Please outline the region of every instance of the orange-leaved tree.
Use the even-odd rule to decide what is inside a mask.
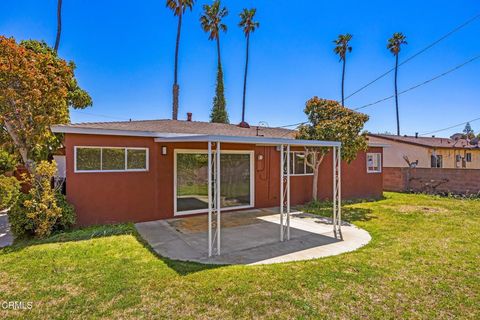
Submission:
[[[366,132],[362,132],[365,124],[369,119],[368,115],[363,114],[344,107],[337,101],[323,99],[315,97],[307,101],[304,111],[308,118],[308,123],[302,125],[298,128],[297,139],[332,141],[341,142],[342,146],[341,150],[342,160],[349,163],[355,159],[359,151],[366,150],[367,146]],[[312,200],[318,200],[318,183],[319,169],[320,165],[330,150],[328,147],[309,147],[305,149],[306,153],[307,165],[313,169],[313,173]]]
[[[27,169],[31,170],[34,160],[45,159],[59,141],[50,130],[51,125],[70,122],[69,107],[80,109],[91,105],[92,101],[88,93],[79,87],[74,75],[75,66],[73,62],[67,62],[57,56],[53,49],[47,46],[45,42],[30,40],[17,43],[14,39],[0,36],[0,129],[8,133],[8,137]]]

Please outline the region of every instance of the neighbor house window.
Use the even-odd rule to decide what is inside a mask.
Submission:
[[[293,175],[313,175],[313,168],[308,165],[305,152],[301,151],[297,152],[298,151],[292,151],[294,152],[290,152],[290,174]],[[287,164],[285,161],[284,167],[284,171],[286,174],[287,170]]]
[[[434,168],[442,168],[443,160],[443,159],[442,155],[432,155],[431,158],[431,167]]]
[[[367,153],[367,173],[381,173],[382,171],[381,153]]]
[[[466,153],[466,162],[472,162],[472,154],[470,153]]]
[[[133,171],[148,171],[148,148],[142,148],[110,147],[75,147],[75,172],[110,172]]]

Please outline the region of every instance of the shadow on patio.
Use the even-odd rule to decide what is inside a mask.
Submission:
[[[135,224],[139,233],[158,255],[174,260],[198,262],[209,264],[264,264],[312,259],[334,255],[354,250],[364,245],[370,241],[370,235],[365,231],[347,223],[342,224],[342,239],[335,237],[330,219],[300,212],[291,213],[291,237],[289,241],[280,242],[280,229],[278,207],[269,209],[257,209],[222,213],[221,244],[221,255],[208,258],[207,221],[208,216],[204,215],[141,223]]]

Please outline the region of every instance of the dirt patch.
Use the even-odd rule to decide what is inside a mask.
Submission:
[[[443,208],[433,207],[421,206],[407,205],[403,205],[395,208],[399,213],[409,213],[413,212],[432,213],[439,213],[447,211]]]

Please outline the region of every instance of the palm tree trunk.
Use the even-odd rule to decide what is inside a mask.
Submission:
[[[218,67],[220,70],[222,66],[221,63],[221,56],[220,43],[220,39],[218,35],[216,39],[217,45],[217,51]]]
[[[249,37],[250,35],[248,33],[247,38],[246,55],[246,59],[244,77],[243,95],[242,110],[242,123],[245,123],[245,110],[246,98],[246,94],[247,76],[248,72],[249,52]]]
[[[57,5],[57,31],[55,43],[54,48],[54,52],[57,53],[59,46],[60,41],[62,24],[61,17],[62,0],[58,0]]]
[[[394,78],[395,94],[396,112],[397,130],[397,135],[400,136],[400,125],[399,116],[398,97],[397,84],[398,66],[398,52],[396,55],[395,74]]]
[[[172,117],[173,121],[178,119],[179,101],[179,96],[178,73],[178,61],[179,47],[181,31],[182,19],[182,13],[180,13],[178,17],[177,37],[176,38],[175,58],[174,69],[174,73],[173,96],[173,102]]]
[[[344,106],[344,85],[345,73],[346,61],[346,57],[344,57],[343,60],[343,64],[342,77],[341,92],[342,102],[342,106]]]

